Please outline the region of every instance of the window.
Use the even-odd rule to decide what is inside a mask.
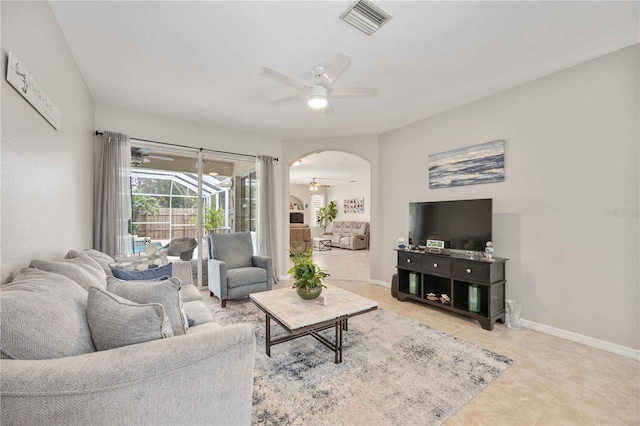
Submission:
[[[238,212],[235,230],[238,232],[243,232],[256,231],[257,217],[257,190],[256,171],[254,170],[243,176],[237,177],[236,211]]]

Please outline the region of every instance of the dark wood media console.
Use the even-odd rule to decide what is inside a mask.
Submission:
[[[410,299],[476,319],[484,329],[492,330],[496,321],[505,322],[505,264],[508,259],[496,257],[492,263],[481,259],[472,260],[459,254],[441,255],[420,251],[397,249],[398,257],[397,261],[398,281],[397,299],[401,301]],[[477,286],[479,293],[479,312],[470,311],[469,298],[469,286]],[[444,303],[440,300],[430,300],[426,298],[430,292],[440,297],[444,293],[450,298],[450,303]],[[418,285],[413,289],[416,294],[410,294],[410,273],[417,273]]]

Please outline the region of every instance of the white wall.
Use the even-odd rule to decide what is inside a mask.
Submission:
[[[59,259],[70,249],[84,249],[92,246],[94,146],[94,106],[91,96],[70,52],[49,4],[45,2],[3,2],[1,4],[1,27],[2,37],[1,128],[1,266],[0,279],[4,282],[11,278],[12,272],[28,265],[32,258]],[[42,89],[61,112],[61,129],[57,131],[6,81],[7,54],[11,51],[21,60]]]
[[[331,186],[328,190],[328,201],[336,201],[338,213],[335,220],[344,221],[350,221],[371,222],[371,195],[370,180],[363,181]],[[364,198],[364,213],[344,213],[344,200],[353,198]]]
[[[639,190],[639,99],[638,68],[639,49],[636,45],[380,136],[381,205],[381,216],[395,219],[384,221],[379,242],[385,253],[380,262],[372,262],[372,277],[389,282],[394,271],[396,257],[392,251],[398,237],[407,235],[408,202],[491,197],[494,201],[494,240],[497,256],[507,257],[507,296],[523,303],[522,317],[527,320],[635,349],[639,349],[639,228],[638,224]],[[505,139],[505,182],[499,183],[431,190],[428,186],[428,155],[497,139]]]
[[[371,224],[378,222],[378,195],[379,175],[378,138],[374,136],[362,136],[358,137],[332,138],[294,140],[283,141],[282,165],[283,181],[281,191],[285,194],[286,206],[283,204],[284,211],[288,211],[289,177],[289,169],[293,162],[310,154],[323,151],[339,151],[353,154],[368,161],[370,165],[371,179],[370,183],[371,189]],[[379,262],[381,253],[379,241],[372,227],[372,235],[370,257],[372,264]],[[286,226],[286,241],[289,237],[288,225]],[[285,270],[286,264],[282,264],[280,270]]]

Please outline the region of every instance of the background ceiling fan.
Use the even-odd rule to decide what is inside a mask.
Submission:
[[[290,86],[301,92],[300,94],[278,99],[271,102],[274,105],[283,104],[307,98],[307,103],[311,108],[318,109],[324,109],[326,113],[333,112],[333,108],[328,103],[328,98],[343,97],[375,97],[378,93],[378,88],[336,88],[332,86],[340,76],[351,64],[351,57],[345,54],[338,54],[326,68],[319,65],[314,66],[311,70],[314,77],[314,84],[309,84],[267,67],[262,67],[260,74],[262,76]]]
[[[143,148],[131,147],[131,164],[136,167],[142,164],[151,162],[151,158],[166,161],[174,161],[174,159],[170,157],[165,157],[161,156],[151,155],[152,150],[148,148]]]

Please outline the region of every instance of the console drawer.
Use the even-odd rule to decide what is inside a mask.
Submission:
[[[452,267],[452,275],[455,279],[464,280],[471,280],[484,283],[490,283],[490,265],[477,262],[454,261]]]
[[[421,271],[423,258],[423,256],[419,254],[407,253],[398,252],[398,268],[406,269],[411,270],[417,271]]]
[[[450,259],[425,257],[422,263],[422,270],[425,272],[436,273],[444,275],[450,275],[451,271],[451,263]]]

